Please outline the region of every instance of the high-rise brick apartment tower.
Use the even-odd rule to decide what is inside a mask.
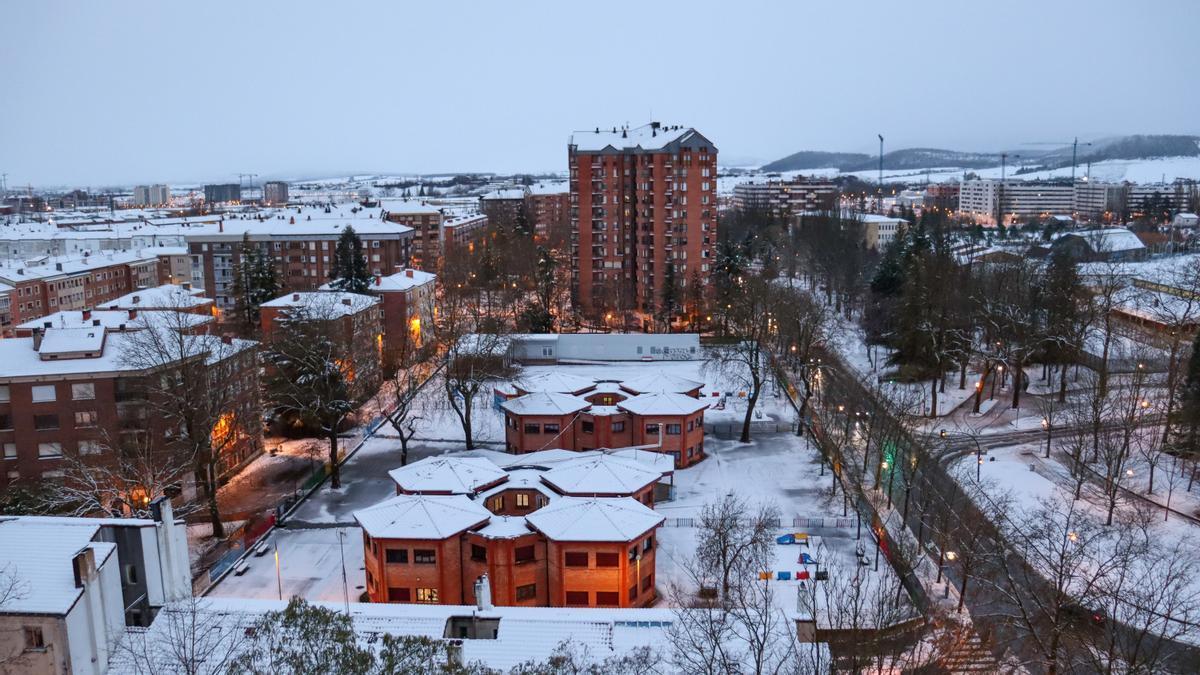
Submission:
[[[620,317],[639,317],[644,328],[651,326],[669,277],[667,267],[673,265],[678,299],[688,296],[688,287],[698,282],[707,287],[715,256],[717,208],[716,191],[717,148],[695,129],[651,123],[637,128],[614,128],[574,132],[568,144],[570,179],[573,292],[583,315],[615,322]]]

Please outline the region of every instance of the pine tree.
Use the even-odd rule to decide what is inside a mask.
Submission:
[[[351,226],[346,226],[338,240],[335,251],[334,262],[331,272],[331,287],[338,290],[356,293],[367,293],[370,288],[372,278],[367,266],[363,253],[362,241]]]
[[[660,305],[660,323],[665,326],[666,332],[671,332],[671,324],[673,319],[678,313],[680,305],[680,291],[673,261],[668,260],[665,268],[662,293]]]
[[[258,251],[251,245],[248,231],[243,237],[240,248],[238,265],[234,274],[232,294],[234,298],[233,319],[240,332],[244,336],[252,335],[257,324],[257,306],[261,301],[255,302],[254,271],[257,265]]]
[[[1195,462],[1200,455],[1200,333],[1196,334],[1183,383],[1179,389],[1177,410],[1180,435],[1177,445],[1177,450],[1180,455]]]

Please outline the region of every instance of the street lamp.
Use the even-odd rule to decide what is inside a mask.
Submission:
[[[956,551],[944,551],[944,557],[946,561],[951,562],[955,561],[958,557]],[[943,597],[948,599],[948,596],[950,581],[948,574],[945,577],[945,585]],[[941,574],[941,570],[939,568],[939,578]]]
[[[1042,428],[1046,431],[1047,437],[1046,452],[1045,457],[1049,459],[1051,450],[1051,442],[1052,426],[1048,417],[1042,417],[1041,424]]]

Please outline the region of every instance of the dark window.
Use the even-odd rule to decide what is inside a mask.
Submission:
[[[535,551],[534,546],[523,546],[521,547],[517,547],[514,554],[515,562],[520,563],[529,562],[535,560]]]
[[[657,435],[659,432],[659,424],[647,424],[645,427],[645,433],[649,435]]]
[[[390,549],[385,549],[385,558],[387,563],[400,564],[408,562],[408,549]]]
[[[582,432],[587,434],[593,433],[594,429],[594,423],[591,421],[584,421],[581,425]]]
[[[57,414],[46,414],[42,415],[34,415],[34,425],[36,430],[51,430],[59,428],[59,419]]]
[[[24,628],[25,650],[45,650],[44,636],[41,627],[28,627]],[[584,593],[584,604],[586,604],[586,593]]]
[[[631,562],[636,560],[638,555],[638,548],[636,544],[629,548],[628,554],[628,558]]]
[[[625,424],[622,420],[621,422],[612,422],[612,432],[620,432],[624,431]]]
[[[693,430],[694,429],[695,421],[693,420],[689,420],[688,423],[688,430],[689,432]]]
[[[619,564],[619,554],[611,552],[596,552],[596,567],[617,567]]]
[[[629,588],[628,594],[628,598],[631,602],[635,600],[638,593],[637,586],[636,584]]]
[[[0,430],[12,430],[12,420],[10,415],[4,414],[0,416]]]
[[[588,592],[584,591],[566,591],[565,596],[565,604],[568,606],[588,606]]]
[[[666,434],[671,435],[679,435],[681,432],[681,424],[667,424],[666,427]]]
[[[423,564],[434,564],[436,561],[436,552],[432,550],[415,549],[413,552],[413,559],[414,563]]]
[[[550,434],[551,433],[555,434],[559,433],[560,429],[559,424],[555,423],[548,423],[544,425],[544,433]]]
[[[596,594],[596,606],[619,606],[619,592],[614,592],[598,591]]]
[[[641,587],[643,592],[647,591],[651,589],[653,585],[653,575],[648,575],[642,579]]]
[[[586,551],[581,552],[573,551],[569,551],[564,553],[564,565],[570,567],[587,567],[589,555]]]
[[[388,602],[411,602],[411,592],[409,588],[398,588],[388,587]]]
[[[524,423],[524,433],[537,434],[541,432],[539,424],[533,423]]]
[[[471,544],[471,560],[479,562],[486,562],[487,558],[487,548],[475,544]]]
[[[642,550],[645,552],[651,551],[654,547],[654,541],[652,536],[645,539],[642,546]]]
[[[527,584],[529,585],[518,586],[516,590],[516,598],[518,601],[531,600],[536,598],[536,584]]]

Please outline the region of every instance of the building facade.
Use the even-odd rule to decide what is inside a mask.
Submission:
[[[807,211],[827,211],[834,208],[838,191],[836,185],[831,181],[800,176],[789,180],[771,180],[764,182],[752,182],[739,184],[734,187],[732,203],[735,208],[743,210],[769,210],[779,215],[795,214]]]
[[[268,181],[263,184],[262,200],[264,204],[271,205],[284,205],[288,203],[289,199],[289,186],[287,182],[281,181]]]
[[[229,183],[230,184],[212,184],[204,185],[204,198],[206,203],[211,205],[220,203],[231,202],[241,202],[241,185]]]
[[[162,184],[156,184],[154,185],[139,185],[134,187],[133,194],[133,204],[137,206],[158,206],[170,204],[171,199],[169,186]]]
[[[593,317],[612,312],[640,314],[644,320],[658,309],[668,277],[667,266],[672,266],[675,283],[681,290],[695,282],[707,288],[715,255],[717,213],[716,192],[717,148],[695,129],[652,123],[641,127],[575,132],[568,145],[571,210],[572,289],[582,312]]]

